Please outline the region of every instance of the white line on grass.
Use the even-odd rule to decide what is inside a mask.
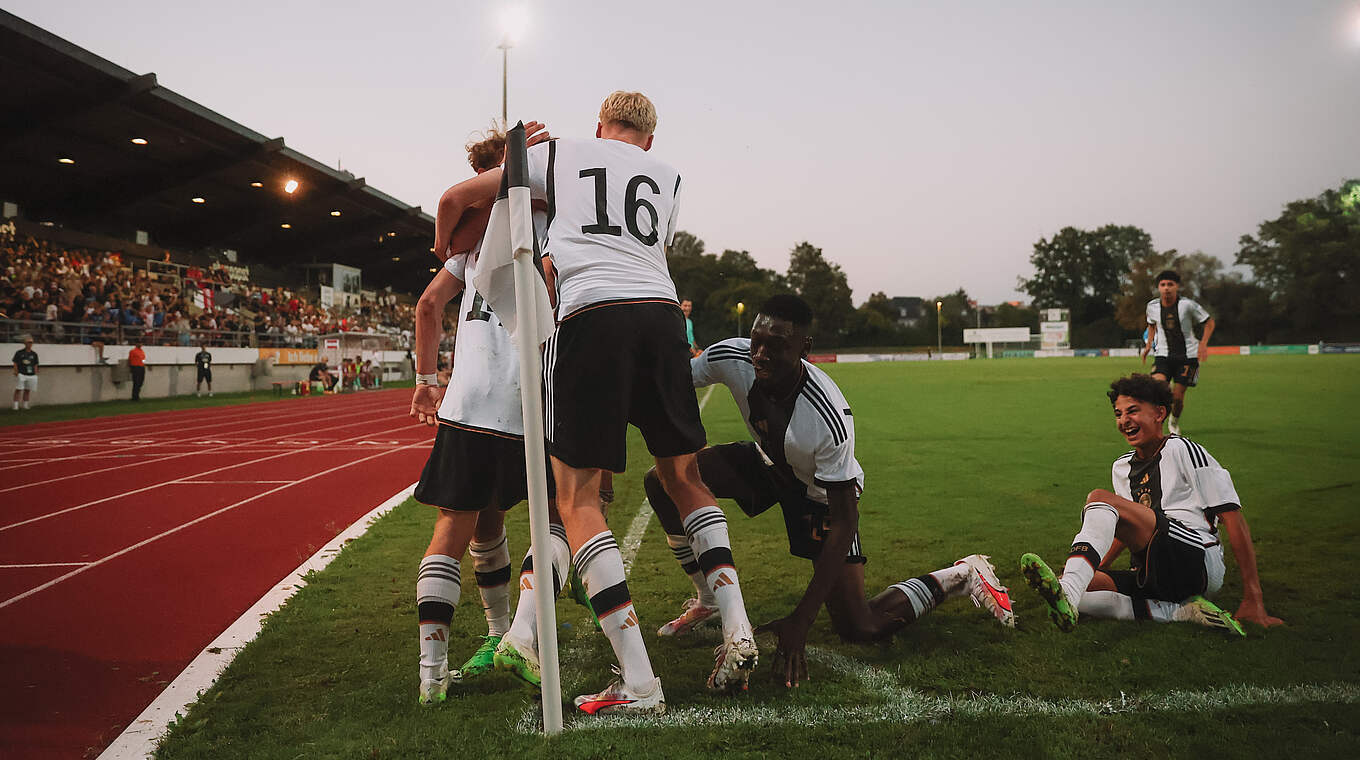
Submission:
[[[141,759],[151,755],[157,739],[166,731],[171,720],[187,710],[216,680],[243,647],[257,636],[266,617],[279,609],[297,590],[306,585],[306,574],[322,570],[336,557],[345,543],[362,535],[372,523],[408,498],[417,484],[412,484],[387,500],[352,524],[276,585],[202,651],[185,669],[122,733],[100,756],[99,760]]]

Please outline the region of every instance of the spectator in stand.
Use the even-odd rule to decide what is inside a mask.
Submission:
[[[140,338],[134,344],[133,349],[129,352],[128,361],[131,374],[132,390],[131,400],[139,401],[142,387],[144,383],[146,371],[145,362],[145,355]]]
[[[36,390],[39,361],[38,355],[33,349],[33,338],[25,335],[24,342],[24,348],[16,352],[12,360],[16,383],[13,400],[13,410],[19,410],[21,401],[23,410],[29,410],[31,393]]]

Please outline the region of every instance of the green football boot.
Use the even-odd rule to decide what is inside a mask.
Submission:
[[[507,639],[503,639],[496,648],[494,654],[494,663],[495,669],[507,672],[528,684],[535,687],[539,687],[541,683],[540,674],[540,665],[536,657],[529,657],[522,653]]]
[[[502,635],[488,635],[482,637],[483,642],[472,656],[463,665],[460,670],[461,676],[459,680],[476,677],[491,672],[495,666],[494,658],[496,649],[502,640]]]
[[[1047,604],[1051,620],[1064,632],[1070,632],[1077,623],[1078,613],[1067,599],[1057,577],[1046,563],[1034,553],[1025,553],[1020,560],[1020,569],[1030,586],[1037,591]]]
[[[1218,629],[1226,633],[1241,636],[1246,636],[1244,629],[1230,614],[1202,596],[1197,595],[1186,600],[1176,612],[1173,617],[1177,622],[1192,622]]]

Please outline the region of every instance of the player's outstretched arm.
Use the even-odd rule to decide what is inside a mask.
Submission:
[[[757,627],[757,632],[771,632],[777,637],[775,668],[782,666],[785,687],[796,687],[800,680],[807,680],[806,649],[807,633],[828,596],[845,567],[845,559],[857,529],[858,519],[856,485],[853,481],[832,485],[827,490],[831,525],[825,536],[820,554],[814,564],[813,576],[803,597],[790,615]]]
[[[437,352],[442,333],[442,317],[446,304],[464,288],[464,282],[444,268],[440,268],[418,301],[416,309],[416,340],[415,353],[417,380],[413,394],[410,415],[421,423],[431,426],[437,426],[437,413],[444,391],[435,384],[421,383],[421,376],[433,375],[437,369]]]
[[[1227,531],[1240,572],[1243,584],[1243,599],[1235,615],[1239,621],[1248,621],[1264,626],[1284,624],[1284,620],[1268,615],[1264,607],[1263,596],[1259,581],[1255,551],[1248,524],[1239,510],[1222,513],[1221,518]]]

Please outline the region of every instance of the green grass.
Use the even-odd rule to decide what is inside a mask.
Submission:
[[[0,407],[0,427],[16,425],[74,420],[84,420],[110,416],[226,406],[260,402],[274,402],[308,400],[315,397],[299,397],[277,394],[273,389],[229,393],[217,393],[211,397],[188,394],[163,398],[146,398],[136,402],[126,399],[88,403],[38,406],[22,411],[14,411],[7,405]],[[413,387],[413,381],[385,383],[384,388]]]
[[[736,698],[710,696],[703,687],[717,635],[647,642],[673,715],[695,722],[708,707],[711,717],[763,716],[752,725],[575,721],[552,741],[516,729],[536,711],[535,695],[501,674],[455,688],[439,708],[417,706],[414,575],[434,518],[428,509],[408,501],[350,545],[282,610],[163,741],[158,757],[324,757],[879,756],[1184,757],[1357,756],[1360,616],[1353,548],[1360,533],[1354,397],[1360,358],[1215,356],[1189,397],[1183,428],[1232,472],[1255,538],[1267,608],[1289,624],[1235,641],[1196,626],[1088,621],[1066,636],[1053,629],[1015,567],[1022,551],[1061,559],[1076,530],[1087,490],[1109,487],[1110,463],[1127,448],[1115,432],[1104,390],[1112,378],[1139,367],[1133,359],[1058,359],[827,366],[854,406],[859,458],[867,474],[860,518],[870,593],[973,552],[989,553],[1014,592],[1021,628],[1005,631],[966,601],[948,603],[883,646],[841,645],[822,616],[812,630],[812,680],[791,693],[771,682],[764,662],[748,695]],[[811,566],[787,555],[782,520],[775,510],[752,520],[727,510],[749,614],[758,623],[788,613],[804,590]],[[629,579],[636,605],[648,631],[673,616],[689,588],[653,519]],[[606,682],[612,654],[581,608],[560,602],[564,696],[595,690]],[[1244,694],[1243,687],[1287,688],[1302,685],[1336,685],[1339,696],[1300,704],[1268,704],[1250,695],[1233,707],[1154,709],[1158,699],[1179,691]],[[610,525],[621,538],[641,505],[645,448],[632,436],[629,473],[618,478]],[[455,664],[471,653],[484,629],[469,562],[449,648]],[[743,439],[745,431],[725,388],[717,388],[704,414],[710,442]],[[1077,699],[1096,704],[1069,716],[1018,712],[1030,697],[1050,706]],[[516,508],[508,520],[515,564],[528,543],[525,509]],[[1240,599],[1240,581],[1232,559],[1220,601],[1231,610]]]

